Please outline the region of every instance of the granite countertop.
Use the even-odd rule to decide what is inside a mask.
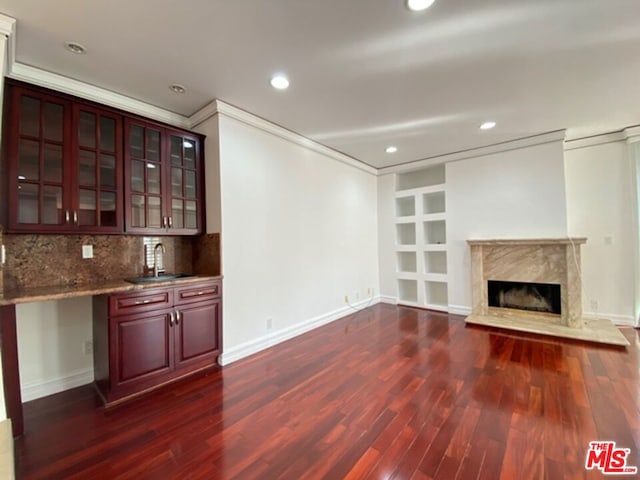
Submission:
[[[90,296],[155,288],[175,286],[207,280],[212,280],[221,279],[223,276],[197,275],[196,276],[142,284],[136,284],[128,282],[123,279],[106,280],[98,283],[73,284],[42,287],[26,288],[14,290],[6,290],[0,293],[0,306],[5,305],[34,302],[57,300],[61,299],[84,296]]]

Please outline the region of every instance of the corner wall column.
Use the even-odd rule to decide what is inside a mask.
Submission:
[[[6,403],[7,417],[11,419],[14,437],[23,434],[23,414],[20,384],[18,352],[16,322],[16,310],[15,305],[7,305],[5,306],[0,306],[0,353],[2,364],[2,370],[4,393]]]

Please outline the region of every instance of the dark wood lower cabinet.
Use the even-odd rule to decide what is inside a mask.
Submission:
[[[221,348],[221,287],[219,279],[180,287],[144,290],[140,292],[98,296],[94,297],[94,368],[97,388],[107,405],[113,404],[204,369],[215,367]],[[151,307],[157,298],[168,299]]]

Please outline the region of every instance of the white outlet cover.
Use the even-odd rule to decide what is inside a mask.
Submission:
[[[91,245],[83,245],[82,248],[82,258],[84,259],[88,259],[93,258],[93,246]]]

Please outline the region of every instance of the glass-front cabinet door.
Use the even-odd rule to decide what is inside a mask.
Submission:
[[[121,186],[122,170],[121,171],[122,159],[121,117],[89,106],[74,105],[73,123],[76,128],[74,147],[78,161],[75,194],[75,203],[77,207],[72,213],[72,221],[81,230],[122,232],[123,226]]]
[[[71,104],[58,98],[20,88],[12,89],[10,112],[12,121],[8,132],[9,180],[9,228],[17,231],[65,230],[70,224],[67,206],[69,202],[71,193],[68,188],[71,179],[68,162],[69,150],[69,131],[68,114]]]
[[[157,124],[143,122],[134,118],[125,118],[125,201],[126,223],[125,228],[127,232],[185,235],[200,233],[202,229],[201,178],[201,142],[197,135],[170,129]]]
[[[132,119],[125,119],[125,176],[126,180],[125,193],[126,230],[133,232],[164,232],[168,227],[168,217],[163,196],[165,169],[163,161],[163,131],[161,127],[136,121]]]
[[[201,196],[199,182],[200,177],[199,152],[200,144],[197,137],[183,133],[169,131],[168,135],[169,147],[169,182],[170,186],[168,199],[169,203],[169,225],[171,230],[177,233],[197,233],[201,227],[200,223],[201,209],[199,200]]]

